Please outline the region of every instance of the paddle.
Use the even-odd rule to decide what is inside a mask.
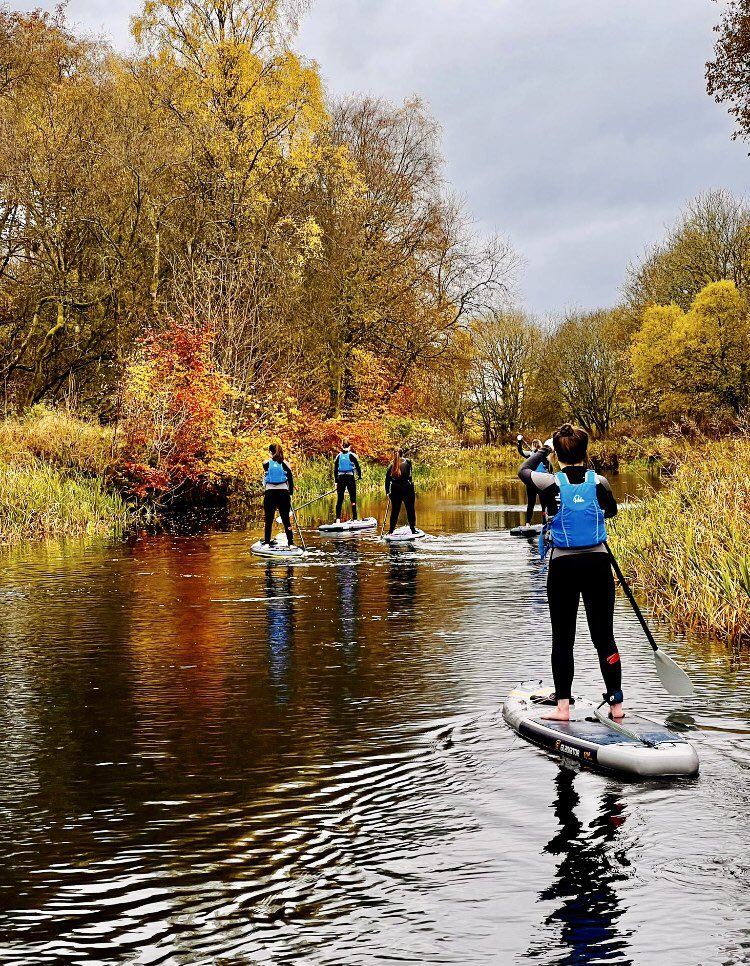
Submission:
[[[605,726],[648,747],[656,747],[656,743],[639,735],[638,734],[617,722],[608,715],[604,714],[600,710],[605,702],[603,702],[594,709],[595,717]]]
[[[310,500],[296,508],[297,510],[301,510],[327,496],[337,492],[335,488],[322,494],[311,500]],[[278,515],[276,518],[276,523],[281,523],[283,522]]]
[[[659,648],[634,597],[631,589],[626,581],[609,545],[605,542],[605,547],[609,556],[616,575],[642,627],[653,650],[656,670],[662,685],[668,693],[679,696],[688,696],[695,694],[693,685],[685,671],[671,658]]]
[[[297,527],[298,532],[302,546],[303,552],[307,550],[301,528],[298,520],[296,511],[293,505],[290,504],[291,513],[293,517]]]
[[[388,495],[388,499],[382,525],[380,530],[379,539],[382,539],[387,518],[391,500],[390,493]]]

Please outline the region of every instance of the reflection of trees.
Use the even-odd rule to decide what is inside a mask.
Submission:
[[[267,598],[267,625],[269,660],[269,672],[276,699],[279,704],[284,704],[288,701],[293,643],[294,627],[293,567],[287,567],[283,570],[268,562],[265,574],[265,590]]]
[[[557,966],[578,966],[612,959],[622,966],[633,963],[627,954],[629,932],[619,932],[618,921],[624,911],[614,886],[628,877],[621,867],[627,864],[625,859],[613,852],[610,846],[616,841],[619,827],[625,822],[624,806],[616,794],[604,791],[599,800],[599,810],[592,822],[584,823],[575,810],[582,802],[574,784],[579,773],[566,767],[561,767],[556,777],[557,793],[554,812],[560,826],[544,850],[560,858],[555,881],[539,895],[540,900],[552,902],[557,906],[544,922],[547,926],[561,931],[554,945],[558,951],[554,961]],[[547,956],[549,943],[533,947],[529,954],[533,959]]]

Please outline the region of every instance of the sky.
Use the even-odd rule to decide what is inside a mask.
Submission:
[[[712,29],[724,4],[706,0],[315,0],[295,44],[300,52],[318,62],[330,95],[362,92],[399,102],[416,94],[425,101],[441,125],[448,178],[483,233],[499,232],[509,239],[525,263],[518,282],[519,297],[528,311],[544,317],[574,308],[593,309],[617,302],[628,265],[659,240],[690,197],[719,186],[744,196],[750,177],[749,145],[731,139],[732,119],[705,92],[704,70],[715,39]],[[69,0],[69,19],[89,31],[104,32],[120,49],[128,45],[128,17],[137,10],[137,0]]]

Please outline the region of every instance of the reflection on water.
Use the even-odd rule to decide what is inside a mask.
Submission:
[[[619,829],[625,823],[625,806],[616,793],[605,789],[600,796],[600,804],[594,819],[587,823],[578,813],[582,801],[575,788],[576,772],[562,765],[555,778],[556,792],[554,811],[559,827],[545,849],[559,860],[555,881],[539,894],[540,900],[554,903],[554,911],[545,918],[545,926],[555,927],[556,962],[560,964],[585,964],[605,960],[626,964],[633,963],[627,955],[629,930],[619,928],[619,920],[624,911],[616,890],[617,883],[627,880],[627,873],[622,869],[629,865],[625,851],[618,852],[613,849]],[[545,937],[544,948],[549,949],[550,940]],[[536,958],[532,948],[529,958]]]
[[[276,566],[249,556],[250,533],[138,538],[125,545],[71,543],[6,552],[0,585],[0,964],[176,963],[371,964],[386,962],[485,964],[507,963],[736,964],[748,962],[750,673],[744,659],[710,643],[662,640],[699,687],[695,702],[663,695],[638,624],[625,603],[618,602],[617,629],[631,705],[690,729],[703,760],[700,778],[683,783],[625,782],[568,768],[516,738],[501,721],[501,697],[518,679],[548,676],[548,636],[544,576],[532,544],[507,535],[523,511],[522,490],[514,480],[483,479],[419,498],[419,523],[433,536],[411,546],[386,547],[372,534],[309,538],[315,552],[302,564]],[[583,632],[577,655],[577,686],[593,695],[601,691],[596,656]],[[325,515],[304,517],[310,529]],[[383,503],[362,510],[382,514]]]

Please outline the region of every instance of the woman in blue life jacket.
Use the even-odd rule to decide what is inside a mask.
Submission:
[[[283,449],[279,442],[269,446],[270,458],[263,462],[264,504],[265,530],[263,544],[273,547],[277,541],[270,539],[275,513],[279,512],[290,548],[294,543],[294,538],[290,523],[291,498],[293,494],[294,484],[292,470],[284,458]]]
[[[526,518],[526,527],[532,523],[533,515],[535,509],[538,491],[533,482],[524,480],[527,493]],[[531,445],[531,450],[527,451],[524,447],[525,442],[522,434],[517,435],[517,448],[519,452],[526,460],[542,450],[542,442],[538,439],[533,439]],[[545,454],[545,458],[540,462],[537,472],[544,472],[551,473],[552,469],[548,459]]]
[[[336,515],[336,523],[340,523],[340,520],[345,494],[349,493],[352,511],[352,519],[357,520],[356,480],[362,478],[361,468],[357,456],[351,449],[351,445],[349,439],[343,439],[341,445],[341,449],[334,462],[333,474],[337,492]]]
[[[415,491],[412,472],[412,464],[410,460],[403,457],[403,450],[399,448],[395,450],[393,461],[389,464],[385,481],[385,489],[391,500],[391,508],[389,533],[392,534],[395,530],[402,505],[406,507],[407,521],[412,533],[417,533],[415,507]]]
[[[614,638],[613,622],[615,593],[614,578],[605,545],[606,535],[604,520],[617,514],[617,505],[608,481],[587,468],[588,434],[582,428],[566,423],[559,428],[540,450],[524,461],[518,475],[524,483],[531,482],[538,490],[543,509],[551,519],[548,525],[552,548],[548,571],[547,592],[552,629],[552,667],[557,707],[542,717],[555,720],[568,720],[574,669],[573,654],[578,606],[582,597],[592,641],[597,651],[611,716],[615,720],[623,717],[620,656]],[[555,474],[537,472],[537,468],[554,450],[561,470]]]

